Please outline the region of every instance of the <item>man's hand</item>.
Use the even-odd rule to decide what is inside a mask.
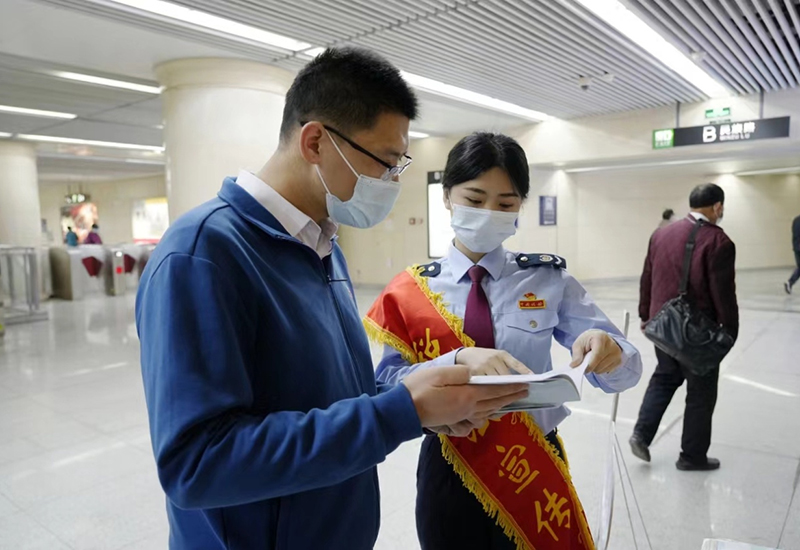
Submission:
[[[645,332],[648,321],[641,321],[640,325],[640,329],[643,333]]]
[[[499,350],[473,347],[463,349],[458,352],[456,358],[456,363],[469,367],[471,375],[475,376],[480,375],[505,375],[514,372],[521,374],[531,374],[531,371],[522,363],[505,351]]]
[[[622,350],[615,340],[604,330],[592,329],[581,334],[572,346],[573,362],[569,365],[574,368],[582,363],[587,353],[594,352],[594,358],[587,367],[586,372],[593,372],[597,374],[605,374],[615,370],[622,364]]]
[[[491,385],[467,385],[470,379],[470,369],[464,366],[452,366],[417,370],[402,381],[410,393],[421,422],[422,427],[440,430],[446,427],[452,431],[449,435],[464,436],[476,427],[480,427],[502,407],[527,396],[528,392],[527,384]]]

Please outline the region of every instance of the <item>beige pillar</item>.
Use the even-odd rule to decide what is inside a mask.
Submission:
[[[171,60],[155,67],[156,76],[164,88],[162,92],[167,190],[170,218],[174,220],[192,208],[214,197],[220,188],[224,177],[237,175],[239,169],[258,170],[277,148],[285,94],[292,82],[293,74],[283,69],[245,60],[214,58]]]
[[[42,245],[41,214],[39,196],[35,146],[32,144],[0,140],[0,244],[38,247]]]

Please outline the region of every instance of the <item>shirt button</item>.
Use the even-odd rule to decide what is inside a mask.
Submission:
[[[529,322],[531,328],[537,328],[538,326],[538,325],[537,321],[533,320]]]

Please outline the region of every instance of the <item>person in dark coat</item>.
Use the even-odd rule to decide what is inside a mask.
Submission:
[[[796,264],[796,268],[788,281],[784,283],[784,287],[787,294],[791,294],[793,286],[800,278],[800,215],[793,220],[792,227],[792,241],[795,260]]]
[[[723,217],[725,196],[723,190],[715,184],[704,184],[695,188],[690,195],[691,212],[683,219],[656,231],[651,238],[640,284],[639,314],[644,327],[668,301],[678,296],[681,277],[685,245],[697,220],[705,221],[696,236],[696,245],[692,258],[688,286],[688,298],[696,308],[721,324],[735,339],[738,335],[739,319],[735,285],[735,245],[718,224]],[[687,367],[657,348],[658,365],[649,383],[630,442],[633,454],[646,461],[650,461],[649,447],[655,436],[664,413],[677,389],[686,381],[687,395],[682,438],[682,451],[676,465],[679,470],[712,470],[720,467],[719,460],[707,457],[711,439],[712,417],[717,397],[719,366],[705,376],[696,376]]]

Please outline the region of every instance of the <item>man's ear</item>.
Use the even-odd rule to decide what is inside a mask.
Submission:
[[[323,140],[327,137],[326,132],[322,124],[318,122],[309,122],[299,129],[299,135],[290,139],[297,139],[301,156],[310,164],[319,165],[321,161],[321,154],[320,147]]]

